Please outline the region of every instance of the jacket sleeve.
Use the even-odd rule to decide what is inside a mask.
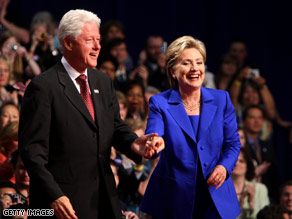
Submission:
[[[227,178],[230,176],[236,164],[240,150],[241,146],[238,133],[237,130],[237,123],[236,118],[235,111],[229,96],[228,92],[225,92],[226,98],[226,106],[224,112],[224,125],[224,132],[223,130],[224,138],[222,150],[222,155],[219,164],[223,165],[226,168],[227,172]]]
[[[48,199],[51,202],[64,195],[54,178],[47,167],[48,163],[50,130],[51,126],[51,106],[50,87],[43,77],[36,77],[29,85],[26,90],[23,100],[20,117],[19,134],[19,145],[21,157],[33,183],[42,188],[45,195]]]

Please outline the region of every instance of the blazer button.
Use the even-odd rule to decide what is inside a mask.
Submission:
[[[201,146],[200,149],[203,150],[204,148],[204,146]]]
[[[208,163],[207,161],[205,164],[204,162],[204,167],[207,167]]]

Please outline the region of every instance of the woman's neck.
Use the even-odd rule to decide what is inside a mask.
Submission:
[[[232,180],[234,184],[235,189],[237,194],[240,194],[243,190],[245,184],[245,180],[246,180],[244,175],[242,176],[238,176],[232,175]]]
[[[192,104],[192,103],[196,103],[200,102],[201,96],[201,89],[199,88],[192,90],[190,90],[179,88],[179,92],[182,100],[187,103]]]

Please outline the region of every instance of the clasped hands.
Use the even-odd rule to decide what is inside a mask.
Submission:
[[[131,147],[134,152],[146,158],[150,158],[154,155],[157,154],[165,148],[165,144],[163,138],[160,137],[159,138],[157,133],[153,133],[151,134],[143,135],[138,138],[132,143]]]

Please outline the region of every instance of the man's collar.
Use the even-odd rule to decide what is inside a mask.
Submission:
[[[71,79],[74,80],[78,77],[79,77],[81,73],[77,72],[68,62],[64,56],[63,56],[61,60],[62,63],[64,67],[68,73]],[[84,73],[87,77],[87,70],[86,68]]]

